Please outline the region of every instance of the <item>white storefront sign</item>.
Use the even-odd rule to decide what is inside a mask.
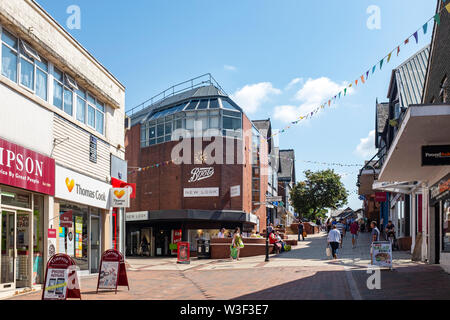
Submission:
[[[209,167],[205,168],[196,168],[192,169],[191,173],[191,177],[188,182],[191,183],[203,180],[210,178],[214,175],[214,168],[212,167]]]
[[[134,221],[144,221],[148,220],[148,211],[144,211],[140,212],[126,212],[126,220],[127,222]]]
[[[217,187],[213,188],[184,188],[184,197],[218,197],[219,195],[219,189],[220,188]]]
[[[241,195],[240,186],[240,185],[236,186],[232,186],[230,189],[230,196],[231,198],[240,196]]]
[[[110,205],[109,201],[111,185],[88,177],[57,165],[56,167],[55,182],[55,198],[57,198],[104,209],[109,209]]]
[[[126,187],[128,188],[113,188],[112,187],[110,196],[111,202],[111,207],[116,208],[129,208],[130,206],[130,197],[132,190],[133,189]]]

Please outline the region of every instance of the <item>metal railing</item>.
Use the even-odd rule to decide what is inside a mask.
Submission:
[[[357,184],[358,188],[360,185],[360,178],[362,174],[365,169],[373,169],[374,179],[375,181],[377,177],[376,169],[381,169],[382,164],[382,160],[386,154],[382,153],[386,150],[386,146],[383,146],[372,159],[369,160],[363,167],[358,175]],[[374,159],[378,158],[376,161]]]
[[[126,111],[126,116],[132,116],[136,113],[144,109],[152,106],[166,99],[175,95],[195,88],[200,87],[207,85],[213,85],[219,89],[224,95],[228,95],[226,93],[210,73],[205,74],[174,85],[169,88],[150,98],[130,110]]]

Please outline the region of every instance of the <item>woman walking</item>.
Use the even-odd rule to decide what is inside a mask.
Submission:
[[[244,246],[243,241],[241,236],[240,229],[241,228],[237,227],[234,232],[233,239],[232,238],[231,252],[233,251],[233,249],[237,250],[236,259],[237,260],[239,261],[240,260],[239,255],[240,257],[240,249],[245,247]],[[234,259],[233,254],[231,253],[231,258],[233,261]]]
[[[328,239],[328,245],[330,245],[332,252],[332,256],[335,261],[337,258],[337,251],[342,240],[340,232],[337,229],[336,225],[333,225],[331,231],[329,232]]]

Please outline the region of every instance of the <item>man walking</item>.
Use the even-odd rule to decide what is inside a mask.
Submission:
[[[352,235],[352,248],[354,249],[356,246],[356,244],[358,236],[359,230],[359,226],[355,219],[355,221],[350,225],[350,231]]]
[[[372,229],[371,236],[371,246],[370,250],[371,260],[371,264],[373,264],[373,246],[372,248],[373,242],[379,241],[380,233],[379,229],[377,227],[377,223],[374,221],[372,221],[370,225]]]
[[[335,260],[339,259],[337,257],[337,251],[342,240],[340,232],[337,229],[336,225],[334,225],[328,235],[328,245],[330,245],[332,252],[333,259]]]
[[[298,227],[298,241],[300,241],[300,236],[302,237],[302,241],[304,241],[304,236],[303,234],[304,230],[304,226],[302,221],[300,219]]]
[[[340,246],[341,249],[343,246],[343,239],[345,235],[345,226],[342,219],[335,225],[337,229],[340,233],[341,237]]]

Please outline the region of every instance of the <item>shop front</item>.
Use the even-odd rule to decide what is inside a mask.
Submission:
[[[45,246],[45,221],[48,216],[48,212],[44,211],[50,197],[54,196],[55,164],[53,159],[2,139],[0,139],[0,246],[0,296],[7,295],[11,292],[20,289],[30,288],[41,285],[44,281],[43,276],[47,253]]]
[[[111,186],[108,184],[81,174],[58,165],[56,167],[55,197],[53,225],[56,230],[56,251],[71,256],[75,261],[80,270],[80,275],[94,274],[99,272],[100,259],[102,252],[109,248],[111,240],[108,228],[107,217],[110,213],[109,206],[109,197]]]
[[[436,244],[435,246],[436,250],[436,263],[440,263],[445,270],[450,273],[450,228],[449,224],[450,220],[450,173],[444,177],[436,184],[430,188],[430,206],[434,207],[434,211],[436,223],[436,236],[435,240]]]
[[[164,210],[160,211],[126,212],[126,229],[127,233],[126,246],[126,256],[133,256],[164,257],[177,256],[176,247],[178,242],[189,242],[190,246],[191,256],[196,256],[198,240],[210,240],[217,237],[221,228],[225,228],[227,237],[231,236],[237,226],[241,229],[243,236],[249,236],[257,223],[258,219],[255,215],[234,211],[179,210]]]

